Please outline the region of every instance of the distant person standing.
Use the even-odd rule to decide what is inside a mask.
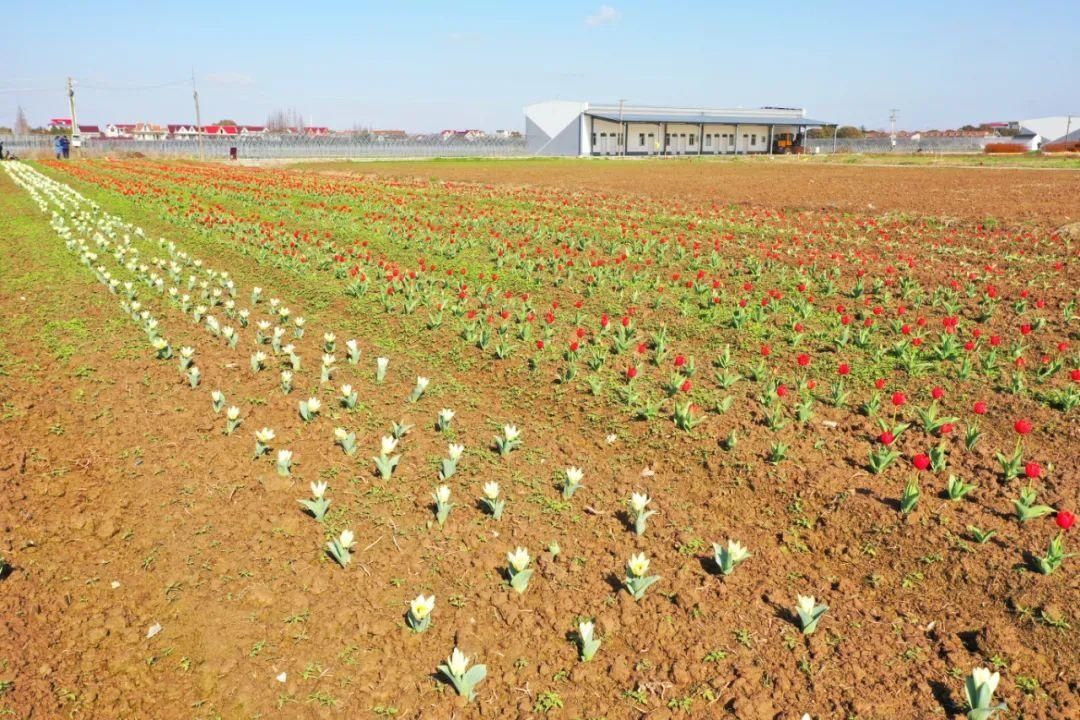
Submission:
[[[61,142],[63,157],[64,159],[68,159],[70,155],[70,139],[66,136],[61,136]]]
[[[64,151],[63,148],[63,136],[58,135],[54,139],[54,148],[57,160],[62,159]]]

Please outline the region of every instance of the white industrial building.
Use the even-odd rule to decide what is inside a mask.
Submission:
[[[803,109],[771,107],[748,109],[681,108],[620,104],[612,105],[562,101],[536,103],[525,108],[527,150],[534,155],[553,156],[619,156],[760,154],[800,152],[807,128],[825,126],[824,122],[807,118]]]
[[[1063,116],[1052,116],[1018,121],[1022,134],[1039,136],[1042,144],[1061,143],[1066,141],[1073,142],[1080,140],[1080,116],[1070,115]]]

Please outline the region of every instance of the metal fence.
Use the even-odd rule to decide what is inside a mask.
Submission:
[[[961,137],[932,137],[916,140],[898,138],[894,147],[889,138],[839,139],[835,141],[831,138],[806,140],[807,149],[812,153],[829,153],[833,152],[854,153],[887,153],[904,154],[927,153],[981,153],[988,142],[1007,142],[1009,138]]]
[[[526,155],[524,137],[500,138],[494,137],[471,139],[429,137],[398,139],[332,135],[317,137],[256,137],[204,138],[201,151],[208,160],[229,158],[231,148],[236,148],[239,159],[308,158],[406,158],[429,157],[509,157]],[[201,145],[196,139],[139,141],[125,139],[83,138],[82,146],[75,151],[93,156],[139,154],[149,156],[199,157]],[[53,153],[54,137],[45,135],[0,136],[4,151],[17,155],[22,154]]]

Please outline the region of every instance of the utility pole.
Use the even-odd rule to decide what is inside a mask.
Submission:
[[[76,113],[74,87],[73,79],[69,76],[67,79],[67,88],[69,99],[71,125],[70,136],[70,146],[73,148],[77,147],[75,140],[76,136],[79,134]]]
[[[1071,131],[1071,114],[1067,116],[1066,132],[1064,138],[1064,151],[1068,151],[1069,147],[1069,135]]]
[[[627,139],[627,133],[623,123],[623,108],[626,101],[625,99],[619,99],[619,115],[620,133],[622,137],[622,145],[620,155],[625,156],[626,152]]]
[[[192,69],[192,79],[193,97],[195,110],[197,138],[199,147],[199,153],[200,161],[204,161],[203,128],[201,120],[201,116],[199,100],[199,95],[195,83],[194,71]]]
[[[890,139],[892,148],[896,148],[896,121],[899,110],[894,108],[890,110]]]

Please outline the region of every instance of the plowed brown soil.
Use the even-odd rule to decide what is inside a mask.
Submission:
[[[564,161],[416,162],[340,163],[320,168],[325,172],[346,172],[396,177],[421,177],[441,180],[554,187],[595,192],[633,193],[688,203],[745,204],[772,207],[817,209],[834,208],[872,215],[892,211],[937,217],[1064,223],[1080,219],[1080,173],[1072,170],[934,167],[907,167],[828,164],[794,158],[768,160],[759,158],[745,161],[703,161],[676,159],[659,161],[623,160]]]
[[[1020,525],[1008,511],[1022,481],[1000,482],[992,452],[1015,441],[1007,419],[1023,414],[1039,428],[1026,442],[1031,457],[1056,465],[1040,487],[1040,502],[1077,507],[1076,420],[1024,399],[1002,399],[975,453],[961,453],[954,437],[957,471],[981,486],[961,503],[945,499],[939,479],[925,481],[918,513],[897,513],[898,479],[868,474],[862,462],[877,425],[853,412],[821,406],[813,427],[792,440],[791,463],[772,467],[750,449],[765,434],[759,418],[737,411],[714,417],[692,438],[664,423],[628,423],[603,403],[512,363],[494,364],[461,346],[451,329],[432,335],[398,315],[358,314],[340,293],[317,295],[314,283],[242,255],[168,225],[127,199],[123,214],[156,235],[181,235],[246,289],[257,283],[318,324],[297,343],[307,363],[292,395],[278,390],[276,368],[254,375],[245,366],[251,343],[229,350],[173,311],[160,313],[166,336],[197,346],[205,384],[195,392],[181,381],[174,361],[157,361],[113,297],[64,251],[41,253],[56,241],[36,207],[0,173],[0,235],[0,399],[0,552],[13,566],[0,585],[0,684],[0,718],[184,718],[687,718],[891,720],[964,716],[962,678],[975,664],[992,664],[1004,674],[1000,692],[1015,717],[1056,720],[1078,713],[1075,651],[1077,558],[1048,578],[1026,570],[1031,550],[1043,551],[1052,519]],[[364,166],[376,172],[545,185],[672,195],[697,172],[711,173],[716,202],[810,202],[822,190],[791,188],[786,169],[746,165],[757,192],[738,200],[721,180],[735,165],[582,163],[583,170],[491,163]],[[318,389],[317,359],[323,329],[363,340],[364,366],[343,366],[337,382],[352,382],[361,394],[359,410],[328,407],[315,423],[300,423],[295,403]],[[356,563],[343,571],[322,553],[324,528],[298,510],[309,480],[328,479],[334,504],[327,527],[357,529]],[[456,644],[489,668],[476,702],[468,705],[435,677],[435,668]],[[436,464],[450,438],[469,448],[451,484],[457,504],[445,529],[433,525],[430,500]],[[394,420],[415,424],[392,482],[374,478],[368,459]],[[264,425],[279,429],[279,446],[296,450],[299,467],[289,479],[251,458],[253,430]],[[620,586],[625,558],[646,551],[662,581],[638,604]],[[537,574],[524,596],[508,590],[503,574],[506,552],[519,544],[533,552]],[[739,537],[755,554],[737,573],[721,579],[711,561],[711,542]],[[800,592],[812,592],[831,606],[817,634],[799,634],[790,608]],[[648,489],[659,511],[643,538],[630,533],[624,508],[631,491]],[[595,617],[604,645],[592,663],[580,663],[570,633],[577,617]],[[424,635],[410,633],[402,621],[409,600],[420,592],[438,596],[434,622]],[[227,437],[207,398],[215,386],[244,408],[245,425]],[[491,452],[490,439],[504,422],[521,422],[526,447],[504,459]],[[507,516],[497,523],[475,506],[483,481],[503,483]],[[915,183],[888,193],[903,210],[947,211]],[[559,469],[572,463],[588,469],[583,492],[564,505],[556,487]],[[358,455],[347,458],[329,439],[336,423],[358,431]],[[418,404],[404,401],[415,375],[432,371],[433,387]],[[394,357],[385,385],[372,380],[373,356],[385,351]],[[459,410],[451,435],[431,428],[439,407]],[[1068,173],[1023,173],[1027,183],[1056,181],[1080,189]],[[860,168],[837,168],[849,179],[829,185],[858,196]],[[1055,308],[1076,292],[1063,284],[1044,293]],[[966,533],[970,523],[999,533],[979,546]],[[727,451],[717,442],[737,427],[742,445]],[[947,407],[968,408],[975,397],[956,393]],[[820,179],[834,168],[789,167]],[[748,407],[752,390],[737,389],[739,407]],[[924,448],[905,436],[904,457]],[[978,197],[966,179],[956,196]],[[1037,221],[1061,220],[1042,205]],[[927,178],[942,170],[896,170]]]

